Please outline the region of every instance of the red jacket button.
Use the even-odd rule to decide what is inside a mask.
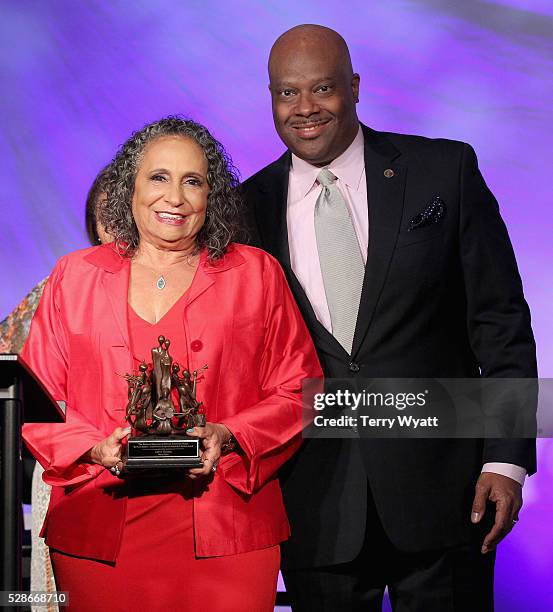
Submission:
[[[191,350],[195,352],[196,352],[200,351],[203,347],[203,343],[199,340],[194,340],[191,344]]]

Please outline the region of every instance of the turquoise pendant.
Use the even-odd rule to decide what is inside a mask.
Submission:
[[[159,290],[163,290],[165,288],[166,284],[166,282],[163,276],[160,276],[157,281],[156,285]]]

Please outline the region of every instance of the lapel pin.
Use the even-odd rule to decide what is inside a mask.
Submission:
[[[389,169],[384,170],[384,173],[383,173],[386,178],[392,178],[394,175],[395,174],[393,170],[388,168]]]

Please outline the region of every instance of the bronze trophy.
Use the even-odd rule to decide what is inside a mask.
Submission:
[[[169,353],[170,340],[162,336],[158,337],[159,346],[152,349],[152,364],[140,363],[138,375],[125,374],[128,385],[128,402],[126,410],[126,419],[132,428],[123,458],[124,472],[143,471],[150,469],[183,468],[203,466],[200,451],[199,440],[186,435],[186,429],[205,426],[206,420],[202,405],[196,398],[196,387],[199,370],[195,370],[192,374],[186,369],[180,370],[179,364],[175,363]],[[174,404],[171,395],[176,388],[178,396],[178,408]],[[200,371],[208,368],[204,366]]]

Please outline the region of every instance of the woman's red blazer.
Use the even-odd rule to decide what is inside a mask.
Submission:
[[[234,434],[242,451],[223,457],[211,483],[202,495],[194,498],[194,526],[196,553],[200,556],[230,555],[271,546],[289,537],[289,530],[276,471],[299,447],[301,440],[301,381],[322,376],[315,350],[277,261],[261,250],[233,244],[223,259],[210,265],[204,251],[185,303],[182,326],[191,371],[209,365],[200,391],[209,421],[224,423]],[[130,263],[109,244],[72,253],[61,258],[53,270],[32,323],[23,358],[55,398],[68,404],[65,424],[25,424],[24,439],[45,470],[44,480],[54,488],[43,531],[48,545],[65,553],[107,561],[116,560],[124,524],[127,500],[117,478],[101,466],[78,461],[83,454],[119,426],[126,426],[127,383],[122,376],[134,369],[127,320],[127,307]]]

